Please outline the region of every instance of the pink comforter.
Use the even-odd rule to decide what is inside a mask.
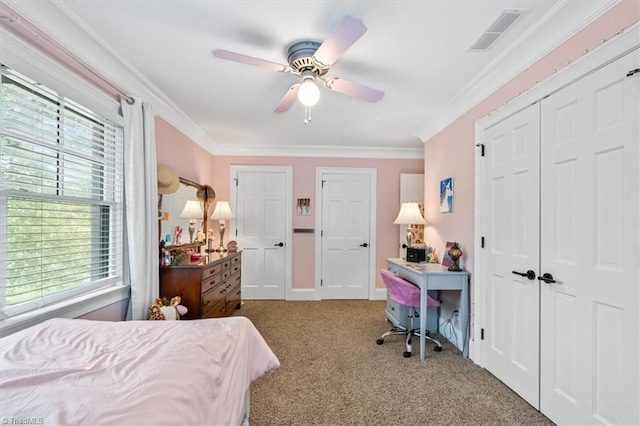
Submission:
[[[4,419],[34,419],[39,424],[92,425],[122,425],[166,423],[200,425],[240,425],[245,393],[252,381],[278,368],[279,361],[250,321],[243,317],[189,321],[149,321],[107,322],[55,319],[0,339],[0,417]]]

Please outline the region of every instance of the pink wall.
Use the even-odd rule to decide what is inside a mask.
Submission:
[[[317,205],[315,194],[315,176],[317,167],[334,167],[373,168],[377,169],[377,232],[376,269],[386,268],[386,258],[397,257],[399,240],[399,227],[392,224],[399,210],[400,190],[400,173],[423,173],[423,160],[350,159],[283,157],[252,157],[218,156],[213,162],[215,189],[219,199],[229,199],[230,165],[271,165],[292,166],[293,174],[293,198],[311,198],[311,215],[301,217],[293,212],[293,228],[315,228],[315,209]],[[314,234],[293,234],[293,269],[292,274],[293,288],[314,288]],[[379,277],[377,277],[377,287],[384,287]]]
[[[536,63],[444,129],[425,144],[425,189],[426,219],[429,224],[426,231],[426,241],[442,251],[446,242],[456,240],[461,243],[461,248],[465,253],[463,257],[463,267],[471,272],[473,265],[474,176],[475,134],[475,122],[495,109],[544,80],[552,76],[555,70],[559,70],[595,48],[621,31],[640,20],[640,8],[637,1],[621,2],[577,34]],[[439,181],[450,176],[454,178],[454,213],[439,213]],[[451,302],[457,304],[457,294]]]
[[[214,188],[217,196],[218,189],[214,183],[215,183],[212,163],[214,156],[175,128],[160,117],[156,117],[155,121],[156,127],[155,131],[157,152],[157,162],[171,166],[177,173],[181,177],[202,184],[207,184]],[[211,227],[213,222],[208,222],[208,229],[212,229]]]

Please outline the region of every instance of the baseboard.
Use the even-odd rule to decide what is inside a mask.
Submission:
[[[369,300],[386,300],[387,298],[387,292],[386,288],[376,288],[373,297]]]
[[[315,301],[320,300],[320,296],[315,289],[311,288],[304,289],[293,289],[289,292],[287,300],[296,301]]]

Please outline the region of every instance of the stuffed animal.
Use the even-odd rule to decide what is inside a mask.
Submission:
[[[181,299],[178,295],[169,301],[167,298],[157,298],[154,305],[153,303],[148,306],[150,320],[179,320],[181,316],[185,315],[188,311],[186,307],[180,305]]]

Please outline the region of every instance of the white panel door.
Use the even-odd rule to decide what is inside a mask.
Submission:
[[[368,299],[370,283],[370,250],[375,249],[371,247],[370,234],[370,189],[371,181],[369,174],[351,173],[326,173],[322,173],[322,222],[321,226],[322,256],[321,264],[322,299]]]
[[[483,185],[485,189],[485,198],[481,208],[484,219],[485,250],[487,263],[484,272],[486,315],[484,321],[485,338],[484,353],[485,367],[537,409],[539,401],[539,282],[535,278],[539,265],[539,124],[540,114],[539,104],[535,104],[486,130],[483,138],[485,146]]]
[[[638,424],[639,393],[638,388],[638,337],[639,238],[638,201],[638,122],[639,76],[626,77],[628,71],[640,67],[640,59],[636,52],[612,63],[542,101],[541,200],[541,272],[550,274],[556,282],[541,283],[541,411],[557,424]]]
[[[398,205],[398,213],[403,202],[416,202],[423,205],[424,201],[424,174],[403,174],[400,175],[400,205]],[[406,249],[401,246],[406,243],[407,225],[402,224],[397,226],[399,227],[399,258],[406,258]]]
[[[290,237],[287,232],[291,227],[290,173],[280,168],[239,166],[231,171],[237,181],[235,210],[238,244],[243,253],[242,264],[242,298],[247,299],[285,299],[288,270],[291,266],[287,261],[291,256],[287,254]]]

